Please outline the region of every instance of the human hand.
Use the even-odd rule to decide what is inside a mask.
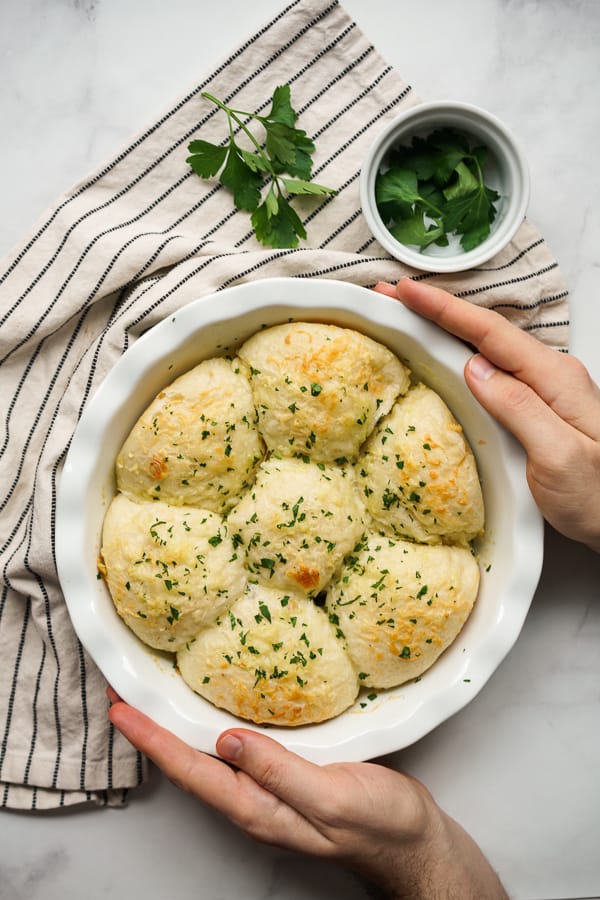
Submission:
[[[415,779],[379,765],[364,762],[318,766],[292,753],[267,736],[247,729],[237,728],[224,732],[217,741],[217,751],[226,762],[195,750],[127,704],[109,688],[110,719],[133,745],[147,755],[174,783],[225,816],[248,835],[259,841],[334,861],[370,879],[395,900],[435,900],[459,896],[464,900],[506,900],[506,896],[489,864],[467,834],[435,804],[428,791]]]
[[[477,348],[480,352],[470,358],[465,368],[465,380],[480,404],[516,436],[527,452],[527,477],[531,492],[544,517],[559,532],[600,552],[600,390],[579,360],[546,347],[529,334],[518,329],[496,312],[478,307],[443,290],[408,278],[401,278],[397,285],[382,283],[376,286],[377,291],[398,299],[406,306]]]

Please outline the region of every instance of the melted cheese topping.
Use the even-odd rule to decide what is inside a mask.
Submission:
[[[216,624],[202,631],[189,646],[178,653],[177,662],[183,677],[197,692],[216,705],[250,721],[293,726],[322,721],[340,713],[354,702],[358,691],[357,680],[342,641],[321,608],[303,598],[255,584],[249,584],[246,593]]]
[[[317,462],[330,462],[355,459],[361,445],[379,419],[388,412],[397,396],[409,388],[409,371],[385,346],[351,329],[314,323],[292,323],[267,329],[254,335],[240,349],[239,356],[247,364],[261,432],[269,449],[285,456],[304,455]]]
[[[227,525],[221,517],[208,510],[170,506],[162,502],[138,503],[119,493],[112,501],[104,521],[102,554],[107,584],[118,613],[141,640],[157,649],[175,651],[234,602],[246,585],[246,572],[229,536]]]
[[[347,642],[348,651],[362,684],[369,687],[386,688],[400,684],[420,675],[429,668],[460,631],[472,608],[478,591],[479,571],[477,564],[469,549],[452,546],[428,546],[402,541],[395,542],[377,535],[370,535],[348,561],[341,576],[328,593],[327,606],[331,616],[339,626]]]
[[[216,358],[201,363],[161,391],[139,419],[118,455],[116,466],[118,488],[130,496],[148,500],[161,500],[174,505],[198,506],[222,513],[227,512],[253,482],[255,466],[263,457],[263,445],[256,427],[256,414],[248,381],[241,372],[239,362]]]
[[[265,585],[289,591],[299,591],[312,598],[327,585],[364,530],[364,511],[354,484],[354,474],[351,468],[309,463],[294,459],[277,459],[272,457],[261,465],[255,484],[229,516],[229,526],[233,533],[239,534],[246,553],[246,564],[250,578]]]
[[[439,395],[420,383],[397,401],[389,415],[381,421],[363,448],[357,466],[367,507],[373,518],[386,532],[426,543],[449,541],[466,544],[482,531],[484,522],[483,499],[474,456],[465,438],[461,427]]]

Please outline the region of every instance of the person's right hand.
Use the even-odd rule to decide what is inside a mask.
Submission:
[[[378,284],[375,290],[398,299],[406,306],[477,348],[480,352],[471,357],[465,368],[465,380],[479,402],[519,440],[527,452],[527,477],[532,494],[545,518],[559,532],[600,552],[600,391],[579,359],[546,347],[532,336],[512,325],[501,315],[454,296],[441,289],[403,277],[395,286],[385,283]]]

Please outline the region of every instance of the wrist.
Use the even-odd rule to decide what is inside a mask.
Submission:
[[[430,847],[430,852],[435,852],[437,867],[434,871],[437,893],[423,894],[423,900],[427,897],[433,900],[452,900],[459,897],[463,900],[508,900],[508,896],[502,886],[498,876],[480,848],[465,830],[446,813],[440,810],[442,819],[439,838],[436,845]]]
[[[426,825],[422,833],[408,842],[400,840],[384,846],[371,865],[360,869],[361,873],[371,879],[389,900],[493,900],[508,900],[507,895],[492,867],[476,844],[458,823],[440,809],[428,795]]]

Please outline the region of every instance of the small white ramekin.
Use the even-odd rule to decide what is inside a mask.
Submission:
[[[486,111],[470,104],[453,102],[431,102],[417,105],[409,109],[387,125],[372,145],[361,170],[360,191],[363,214],[375,238],[391,255],[413,268],[440,273],[462,271],[481,265],[502,250],[514,236],[524,218],[529,200],[530,188],[529,170],[525,158],[512,134],[502,122]],[[488,159],[484,170],[485,183],[501,195],[496,205],[497,212],[489,237],[473,250],[463,251],[458,240],[451,239],[448,247],[431,245],[422,252],[416,247],[402,244],[395,239],[380,216],[375,199],[375,185],[377,174],[385,163],[387,156],[395,146],[409,145],[414,136],[425,137],[434,130],[449,127],[460,131],[488,149]]]

